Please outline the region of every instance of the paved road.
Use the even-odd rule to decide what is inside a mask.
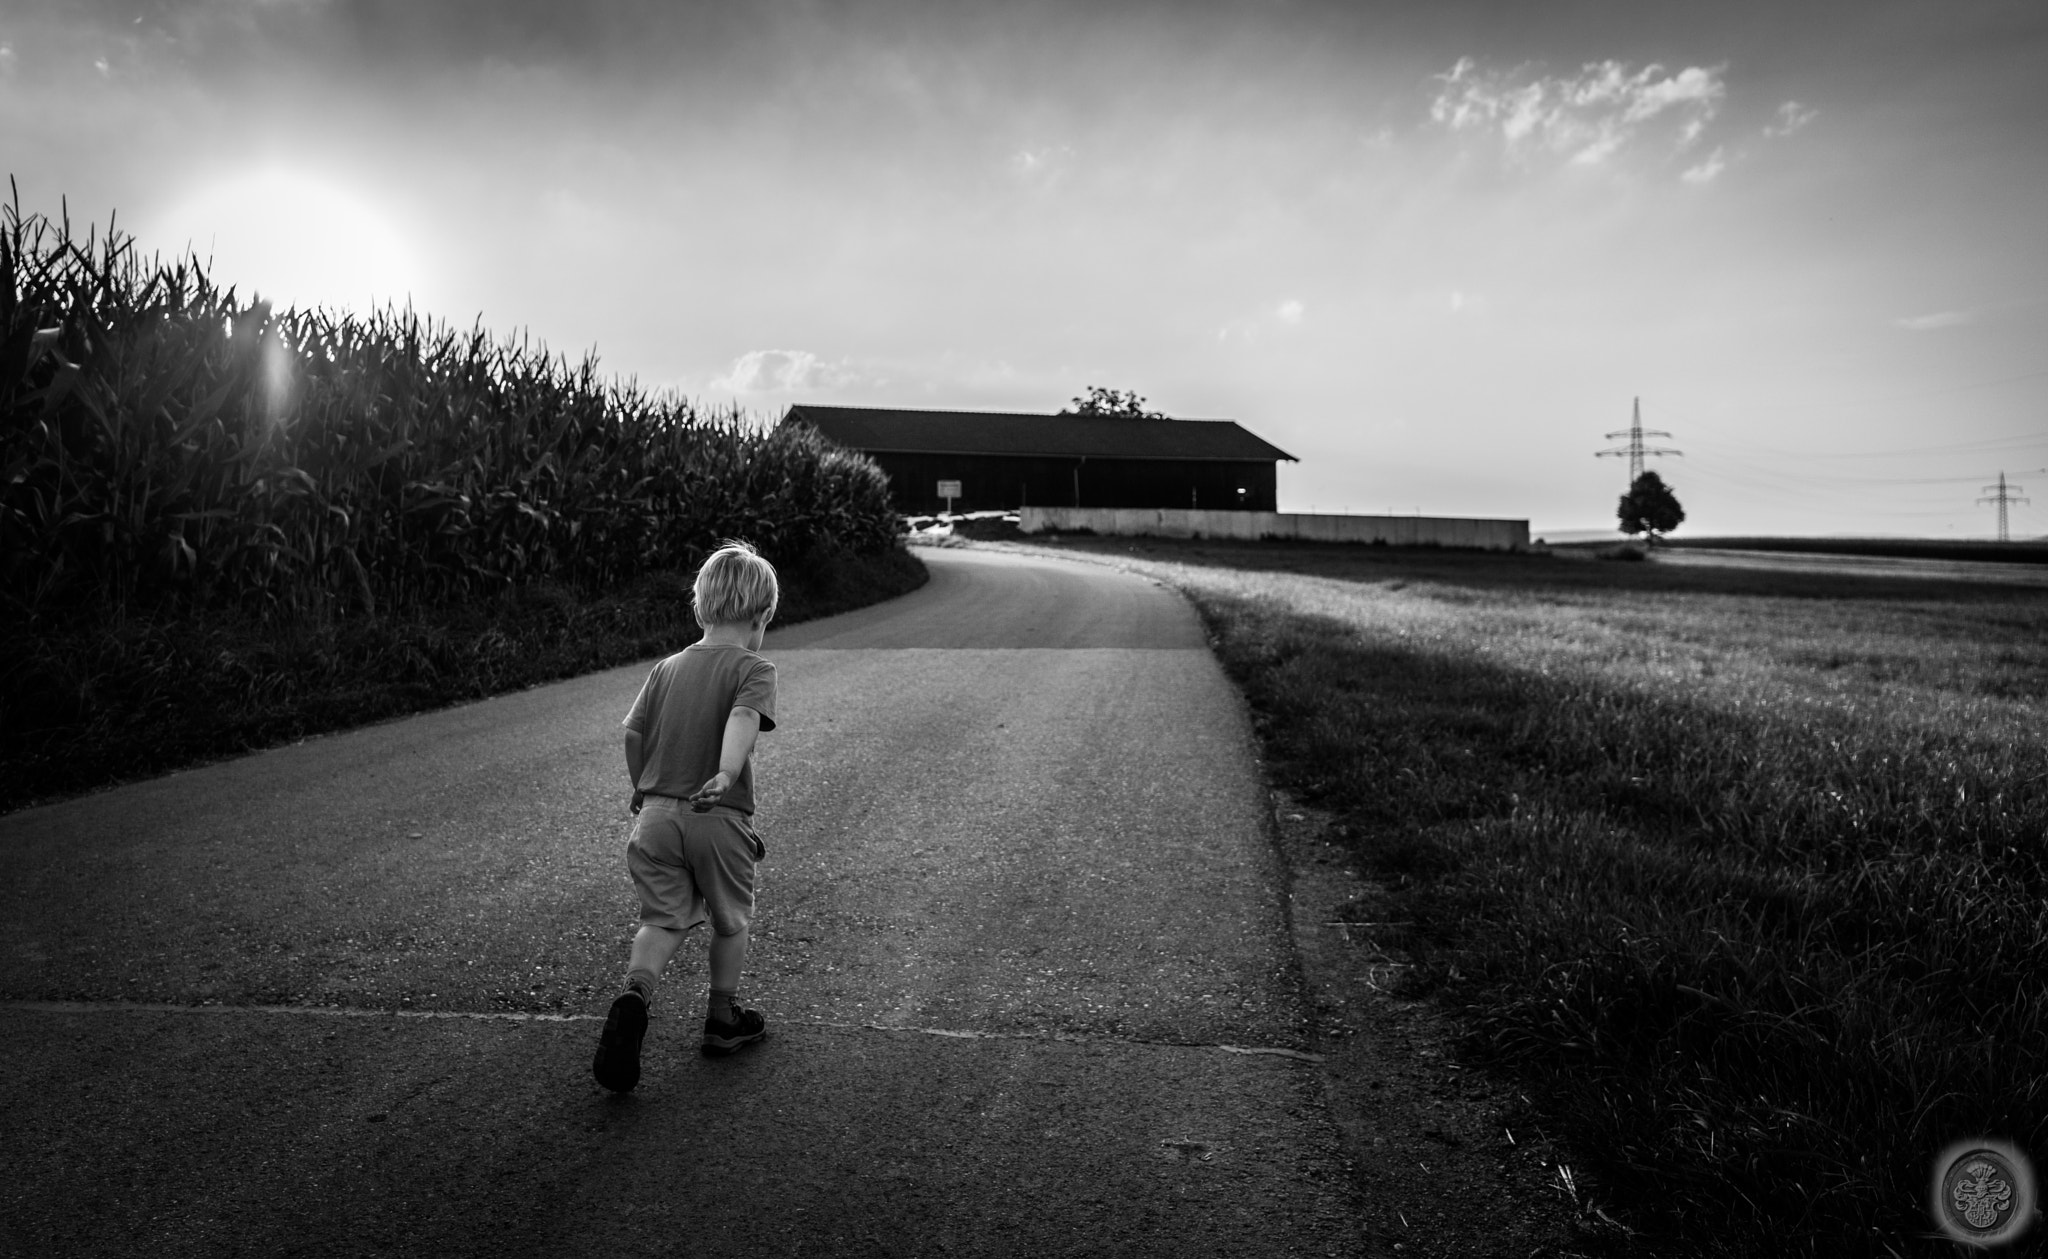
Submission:
[[[939,550],[928,587],[887,605],[770,633],[783,711],[757,753],[768,854],[745,996],[769,1012],[771,1039],[727,1061],[694,1054],[704,962],[693,944],[666,978],[637,1092],[613,1098],[587,1077],[597,1022],[621,971],[634,908],[620,853],[627,825],[616,725],[646,669],[633,666],[0,818],[0,1249],[12,1253],[637,1255],[690,1250],[777,1255],[1360,1254],[1357,1214],[1317,1069],[1299,1056],[1306,1030],[1246,721],[1185,603],[1139,577],[1059,560]]]

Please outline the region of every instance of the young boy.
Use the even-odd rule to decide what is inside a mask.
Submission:
[[[750,757],[758,732],[774,729],[776,668],[757,654],[780,597],[775,569],[746,542],[728,542],[704,562],[694,582],[694,615],[706,632],[699,642],[655,665],[625,720],[624,748],[636,819],[626,855],[641,907],[641,925],[634,937],[624,990],[610,1007],[592,1069],[602,1087],[623,1093],[639,1079],[639,1057],[656,980],[691,928],[709,921],[710,992],[701,1048],[720,1056],[765,1036],[764,1016],[736,1004],[754,900],[755,870],[766,849],[749,822],[755,806]]]

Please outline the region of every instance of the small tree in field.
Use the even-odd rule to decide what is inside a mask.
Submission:
[[[1653,544],[1659,535],[1673,531],[1686,518],[1683,509],[1670,489],[1655,471],[1645,471],[1639,475],[1629,490],[1619,501],[1618,513],[1620,529],[1628,536],[1646,532]]]
[[[1061,410],[1058,414],[1140,419],[1166,419],[1163,413],[1146,410],[1145,405],[1146,399],[1132,391],[1122,391],[1089,385],[1085,394],[1072,399],[1069,406]]]

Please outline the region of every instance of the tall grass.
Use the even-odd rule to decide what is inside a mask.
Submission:
[[[1209,546],[1200,562],[1151,565],[1191,594],[1250,701],[1279,778],[1339,815],[1343,836],[1395,891],[1405,936],[1376,929],[1377,941],[1412,952],[1416,986],[1462,1013],[1469,1054],[1513,1075],[1542,1106],[1652,1253],[1877,1254],[1922,1250],[1930,1162],[1950,1140],[1998,1135],[2048,1157],[2048,592],[1517,559],[1384,557]]]
[[[823,544],[872,554],[893,546],[896,529],[881,471],[800,428],[770,430],[601,377],[593,357],[573,364],[523,340],[497,340],[390,309],[368,315],[277,309],[214,283],[195,260],[147,260],[117,231],[87,232],[7,206],[0,230],[0,613],[15,618],[181,604],[379,612],[464,599],[541,579],[603,589],[660,568],[688,567],[723,535],[744,535],[785,560]]]

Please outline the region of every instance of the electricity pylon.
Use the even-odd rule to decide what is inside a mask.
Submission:
[[[1607,439],[1628,438],[1626,447],[1614,448],[1595,452],[1597,457],[1627,457],[1630,462],[1629,484],[1632,488],[1643,472],[1643,461],[1646,456],[1682,456],[1683,452],[1672,448],[1644,445],[1645,437],[1671,438],[1672,434],[1661,430],[1645,430],[1641,424],[1639,397],[1634,399],[1633,420],[1630,429],[1606,433]]]
[[[2030,500],[2016,493],[2025,487],[2008,484],[2001,469],[1996,484],[1984,486],[1987,495],[1976,500],[1978,504],[1996,504],[1998,516],[1998,541],[2002,543],[2010,541],[2008,525],[2008,505],[2014,503],[2029,503]]]

